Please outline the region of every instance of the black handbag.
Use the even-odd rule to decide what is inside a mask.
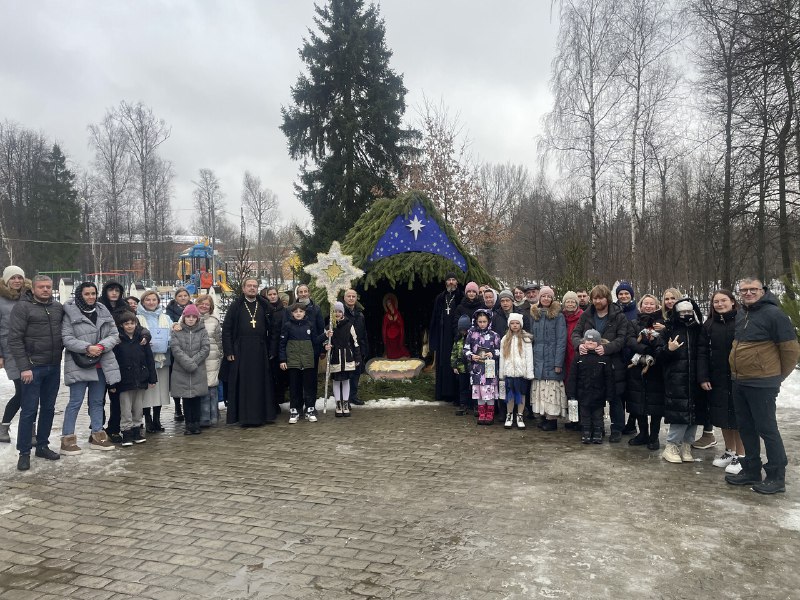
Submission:
[[[69,351],[75,364],[80,368],[91,368],[96,366],[101,360],[102,354],[95,357],[92,357],[84,353],[80,353]]]

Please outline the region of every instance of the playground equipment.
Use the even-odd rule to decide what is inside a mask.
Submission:
[[[226,293],[231,291],[227,281],[227,276],[225,270],[218,267],[218,261],[214,256],[214,249],[205,240],[195,244],[180,254],[177,267],[177,274],[180,280],[192,296],[197,296],[203,289],[207,293],[217,285],[222,293]]]

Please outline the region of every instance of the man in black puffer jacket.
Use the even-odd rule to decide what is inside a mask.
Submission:
[[[8,344],[13,358],[20,371],[22,386],[21,414],[17,439],[17,449],[20,453],[17,468],[21,470],[29,470],[33,424],[38,410],[39,414],[35,455],[49,460],[58,460],[61,456],[49,448],[49,436],[53,424],[56,397],[59,389],[63,348],[61,328],[64,309],[60,303],[52,299],[52,279],[38,274],[33,280],[32,289],[24,294],[11,312],[9,329]]]
[[[622,350],[626,347],[628,338],[631,333],[629,322],[620,308],[612,300],[611,290],[603,284],[593,287],[590,293],[591,306],[582,315],[571,336],[571,342],[578,353],[583,355],[587,352],[582,342],[585,333],[591,329],[599,331],[604,341],[595,352],[599,355],[609,357],[614,371],[615,395],[610,405],[611,431],[609,442],[614,443],[620,442],[625,422],[625,414],[622,402],[626,379],[626,368],[622,359]]]

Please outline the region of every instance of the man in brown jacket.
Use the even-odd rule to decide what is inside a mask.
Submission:
[[[737,313],[735,335],[729,359],[733,381],[733,393],[737,422],[745,451],[745,457],[741,459],[742,469],[738,475],[726,475],[726,482],[735,485],[751,485],[754,491],[764,494],[785,492],[785,470],[787,459],[776,418],[776,401],[782,381],[795,369],[800,351],[796,333],[788,317],[782,312],[774,295],[763,287],[763,283],[757,278],[740,279],[739,286],[743,309]],[[767,478],[762,482],[761,472],[762,466],[760,453],[761,438],[764,442],[768,462],[763,466]]]

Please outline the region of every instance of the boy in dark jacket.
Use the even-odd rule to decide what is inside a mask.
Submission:
[[[305,306],[296,302],[289,309],[291,315],[282,326],[279,349],[280,369],[289,371],[290,411],[289,424],[296,424],[300,418],[300,411],[305,403],[307,407],[306,417],[309,422],[317,422],[315,403],[316,395],[316,377],[315,358],[318,346],[321,342],[324,334],[317,330],[316,320],[308,320]]]
[[[603,341],[599,332],[593,329],[588,329],[580,342],[588,351],[584,355],[576,354],[571,365],[567,385],[567,395],[569,399],[577,399],[579,408],[579,416],[582,429],[582,444],[601,444],[603,432],[603,411],[605,404],[613,398],[615,391],[614,373],[610,357],[597,355],[595,351]]]
[[[119,366],[121,377],[121,381],[110,388],[111,392],[119,395],[120,409],[120,429],[122,433],[122,445],[127,447],[147,441],[141,435],[140,425],[143,415],[142,404],[145,390],[154,387],[157,382],[156,368],[150,344],[142,344],[142,330],[134,313],[130,311],[119,311],[115,316],[120,335],[120,342],[113,350]]]

